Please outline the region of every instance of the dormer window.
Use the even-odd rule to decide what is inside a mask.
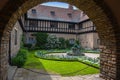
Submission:
[[[55,12],[53,11],[50,12],[52,16],[55,16]]]
[[[68,17],[71,18],[72,18],[72,14],[70,13],[68,13]]]
[[[86,16],[85,12],[84,14],[83,12],[83,16]]]
[[[36,13],[36,9],[32,9],[32,13],[35,14]]]

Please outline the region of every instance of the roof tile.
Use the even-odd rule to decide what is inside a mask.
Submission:
[[[89,16],[85,15],[83,17],[83,11],[79,10],[74,10],[69,8],[65,9],[67,8],[61,8],[48,6],[40,5],[40,4],[36,6],[29,10],[28,9],[27,16],[28,18],[33,19],[38,19],[49,20],[58,21],[73,22],[80,22],[89,18],[87,17]],[[34,14],[32,13],[32,9],[36,9],[36,13]],[[53,16],[52,14],[51,16],[51,11],[56,13],[53,13],[56,15]]]

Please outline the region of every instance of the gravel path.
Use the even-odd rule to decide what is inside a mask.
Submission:
[[[85,53],[84,52],[85,56],[93,58],[96,58],[100,56],[100,54],[89,53]],[[57,55],[61,56],[62,55],[66,56],[68,54],[66,53],[52,53],[50,54],[46,54],[49,55]]]
[[[88,53],[84,53],[86,57],[87,56],[92,58],[96,58],[100,56],[100,54]]]

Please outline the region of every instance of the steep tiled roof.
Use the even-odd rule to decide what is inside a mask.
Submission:
[[[38,19],[45,20],[60,21],[69,22],[73,22],[77,23],[82,21],[88,19],[88,16],[83,14],[83,11],[79,10],[74,10],[70,8],[64,9],[66,8],[62,8],[47,6],[42,5],[38,5],[32,8],[33,9],[28,10],[27,15],[28,18],[31,19]]]

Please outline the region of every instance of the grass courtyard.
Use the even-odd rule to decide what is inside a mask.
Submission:
[[[35,51],[29,51],[27,54],[27,60],[24,65],[23,67],[25,68],[34,69],[44,70],[50,73],[55,74],[59,74],[63,76],[70,76],[79,75],[94,74],[99,73],[99,69],[94,68],[84,64],[76,61],[77,62],[73,61],[75,62],[62,61],[58,61],[46,60],[38,58],[37,59],[34,55]]]

